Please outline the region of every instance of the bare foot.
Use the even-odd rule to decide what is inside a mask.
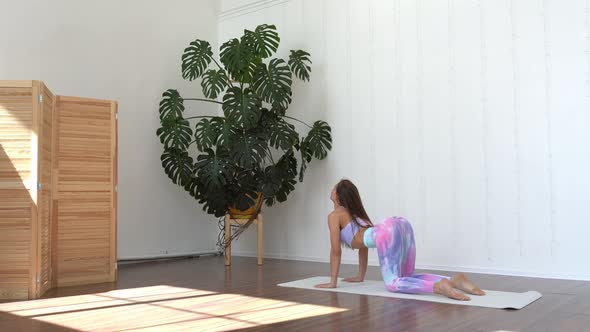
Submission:
[[[469,280],[467,278],[463,273],[459,273],[452,277],[451,279],[451,283],[453,287],[461,290],[467,293],[480,296],[485,295],[485,292],[476,286]]]
[[[461,292],[454,289],[450,281],[446,279],[442,279],[438,282],[434,284],[434,293],[443,295],[452,299],[463,301],[467,301],[471,299]]]

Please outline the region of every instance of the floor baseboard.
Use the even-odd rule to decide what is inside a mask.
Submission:
[[[211,250],[209,251],[192,252],[184,253],[177,253],[157,255],[133,256],[123,257],[119,257],[117,261],[119,263],[126,263],[144,261],[146,261],[172,259],[187,258],[203,256],[219,255],[218,251]]]
[[[417,264],[415,268],[422,270],[448,271],[455,272],[461,272],[482,274],[499,275],[536,278],[571,280],[586,281],[590,281],[590,275],[575,275],[559,273],[542,273],[534,271],[526,271],[486,268],[482,267],[464,266],[432,265],[434,264]],[[265,253],[263,258],[268,258],[289,260],[315,262],[325,263],[329,263],[329,259],[325,258],[278,254],[271,254]],[[231,256],[254,257],[258,257],[255,252],[234,251]],[[342,258],[341,264],[358,264],[356,260]],[[378,261],[369,259],[369,266],[378,266]]]

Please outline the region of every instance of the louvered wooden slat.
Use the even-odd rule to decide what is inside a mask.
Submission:
[[[30,260],[31,216],[31,198],[28,190],[18,189],[0,189],[0,298],[6,299],[24,299],[28,298],[30,268],[29,264]]]
[[[111,223],[110,212],[110,192],[61,192],[58,204],[58,218],[59,222],[58,231],[59,245],[58,254],[58,286],[74,285],[90,282],[101,282],[108,281],[110,270],[110,227]]]
[[[111,130],[111,101],[106,101],[85,99],[60,96],[58,105],[59,109],[59,186],[67,186],[68,191],[87,191],[89,186],[101,186],[98,190],[107,190],[111,183]]]
[[[58,245],[54,267],[57,271],[57,286],[75,285],[115,280],[116,258],[116,218],[114,186],[116,182],[114,169],[115,165],[116,129],[115,117],[116,103],[109,101],[58,96],[56,104],[57,132],[57,177],[56,181],[58,198],[56,208]]]
[[[33,106],[32,87],[26,87],[17,88],[7,87],[0,87],[0,134],[0,177],[0,189],[21,189],[25,188],[30,189],[32,184],[31,177],[31,137],[33,122]]]
[[[0,287],[0,299],[25,299],[29,297],[32,270],[31,265],[31,248],[33,213],[33,185],[37,182],[32,179],[32,142],[34,130],[33,125],[33,86],[32,81],[0,81],[0,116]]]

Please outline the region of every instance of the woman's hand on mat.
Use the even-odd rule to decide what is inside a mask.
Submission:
[[[364,278],[362,278],[357,276],[355,277],[344,278],[343,281],[348,282],[363,282]]]
[[[326,283],[322,284],[318,284],[313,287],[320,288],[336,288],[336,284],[329,283]]]

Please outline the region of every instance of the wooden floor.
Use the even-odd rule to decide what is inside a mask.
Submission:
[[[257,267],[255,258],[233,257],[231,269],[224,266],[223,257],[204,257],[197,259],[144,263],[120,266],[118,283],[50,290],[43,300],[5,303],[0,304],[0,331],[216,331],[220,330],[259,331],[433,331],[590,331],[590,282],[554,280],[471,274],[471,278],[483,288],[510,291],[538,290],[544,297],[521,310],[502,310],[347,294],[343,294],[277,287],[278,283],[319,275],[328,275],[329,264],[266,259],[262,267]],[[369,267],[367,279],[380,280],[377,267]],[[344,265],[340,276],[353,275],[357,267]]]

